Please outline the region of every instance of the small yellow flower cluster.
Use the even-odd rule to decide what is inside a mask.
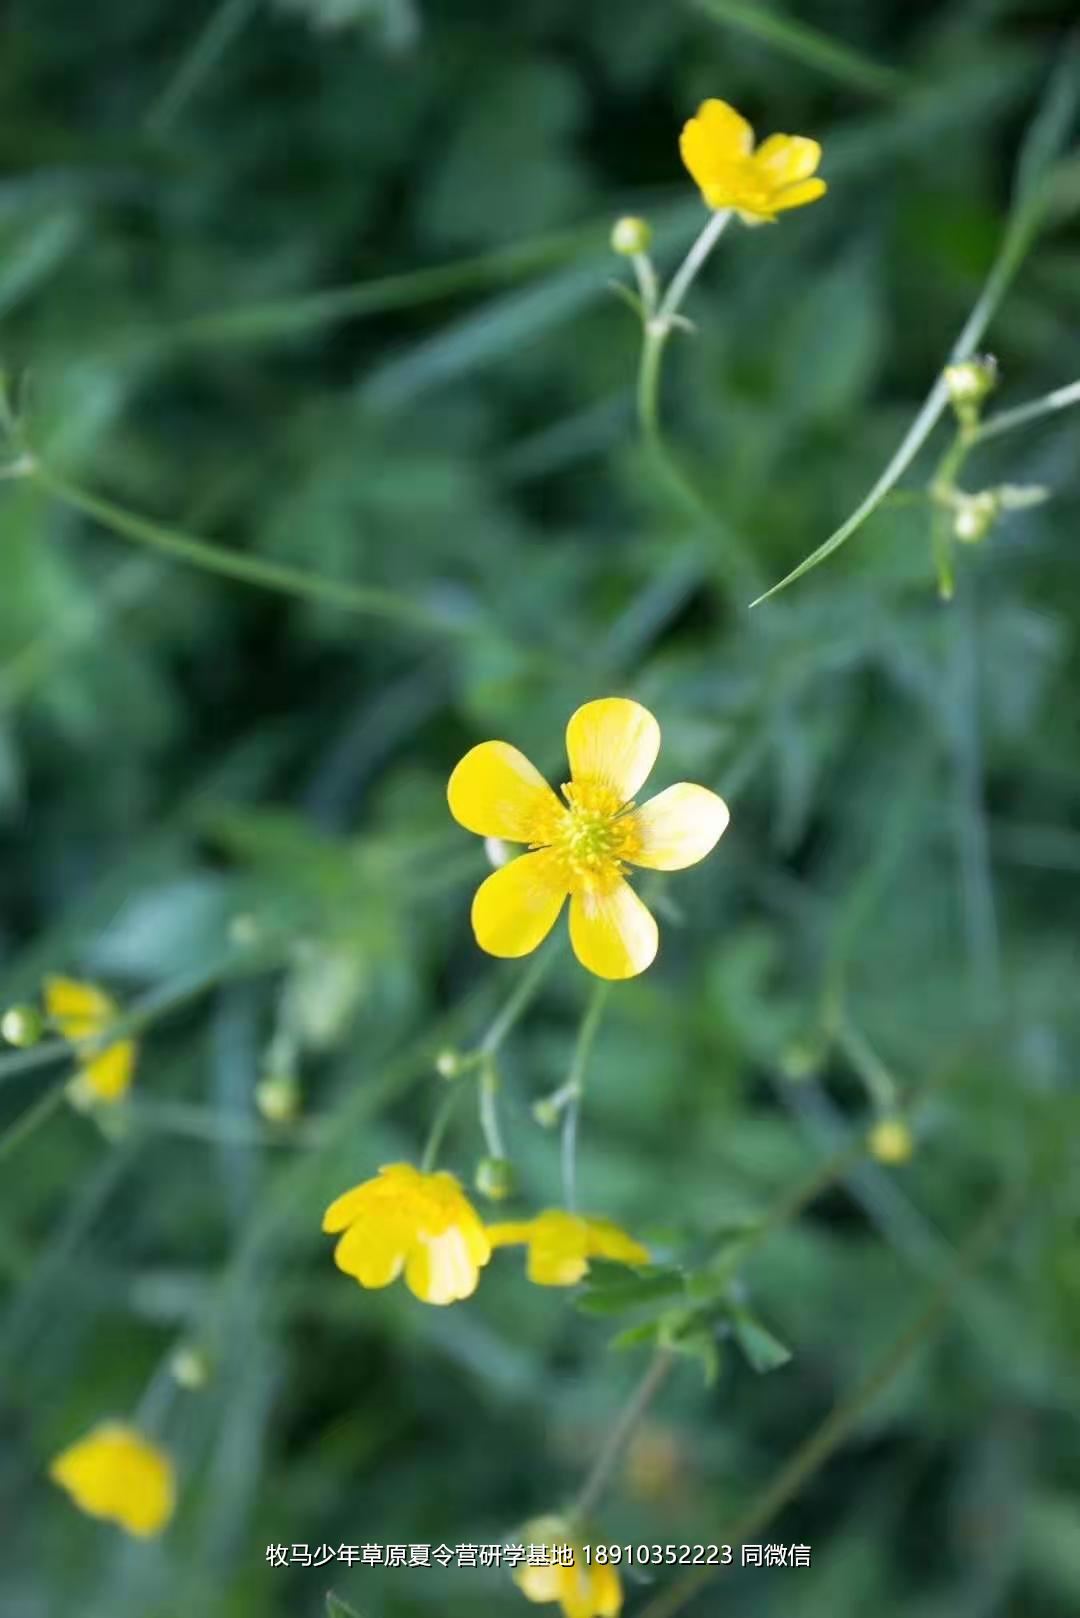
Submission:
[[[9,1043],[22,1047],[35,1045],[49,1026],[65,1039],[79,1045],[76,1055],[78,1071],[67,1090],[73,1104],[83,1109],[114,1106],[125,1098],[133,1079],[137,1048],[131,1039],[108,1040],[107,1035],[120,1016],[118,1006],[105,992],[91,984],[61,976],[47,977],[43,992],[44,1015],[34,1006],[11,1007],[0,1021],[0,1032]]]
[[[400,1162],[382,1167],[378,1175],[338,1197],[324,1214],[323,1231],[341,1235],[334,1253],[336,1265],[367,1289],[386,1287],[403,1273],[407,1287],[422,1301],[441,1306],[471,1296],[494,1248],[521,1244],[528,1248],[527,1275],[536,1285],[573,1286],[586,1275],[590,1258],[601,1257],[628,1264],[647,1264],[649,1251],[611,1222],[548,1209],[531,1220],[485,1227],[454,1176],[446,1172],[426,1173]]]

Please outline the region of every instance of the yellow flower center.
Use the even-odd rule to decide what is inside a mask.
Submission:
[[[548,847],[556,855],[569,891],[610,892],[624,875],[624,862],[632,857],[639,844],[632,817],[626,812],[634,806],[623,803],[611,789],[595,781],[584,780],[563,784],[562,791],[568,807],[554,815],[535,846]]]

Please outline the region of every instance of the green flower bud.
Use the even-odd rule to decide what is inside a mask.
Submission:
[[[256,1107],[263,1118],[274,1125],[292,1122],[300,1112],[301,1100],[300,1086],[293,1074],[269,1074],[257,1083],[254,1094]]]
[[[36,1044],[42,1036],[45,1026],[43,1017],[36,1007],[29,1005],[17,1005],[8,1009],[0,1020],[0,1033],[8,1043],[18,1048],[29,1048]]]
[[[994,525],[1000,513],[1000,502],[993,491],[988,490],[971,496],[961,496],[954,512],[953,531],[956,538],[963,543],[976,543],[984,538]]]
[[[560,1108],[548,1098],[543,1098],[535,1103],[532,1109],[534,1119],[542,1128],[552,1128],[556,1126],[560,1116]]]
[[[982,355],[946,366],[943,373],[949,398],[961,422],[971,426],[977,421],[982,404],[998,384],[999,376],[997,362],[993,355]]]
[[[781,1072],[784,1078],[792,1082],[802,1082],[816,1077],[823,1066],[826,1054],[824,1041],[819,1037],[810,1037],[792,1040],[781,1052],[779,1062]]]
[[[642,217],[626,216],[617,220],[612,230],[610,242],[612,250],[621,256],[632,257],[646,253],[651,243],[652,237],[651,227]]]
[[[436,1073],[443,1079],[452,1080],[460,1076],[464,1069],[464,1059],[462,1053],[450,1047],[442,1048],[437,1054],[434,1063]]]
[[[201,1348],[192,1344],[180,1344],[170,1357],[169,1368],[171,1374],[178,1385],[190,1391],[195,1391],[205,1386],[210,1377],[210,1364],[207,1356]]]
[[[879,1163],[896,1166],[909,1160],[915,1149],[914,1138],[908,1126],[902,1119],[895,1117],[883,1117],[871,1129],[867,1142],[870,1153]]]
[[[474,1181],[477,1191],[491,1201],[502,1201],[514,1191],[516,1183],[516,1176],[513,1165],[507,1158],[485,1157],[478,1164],[475,1174]]]

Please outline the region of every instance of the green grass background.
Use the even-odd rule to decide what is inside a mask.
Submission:
[[[1066,414],[987,444],[964,479],[1049,484],[1055,495],[962,556],[954,605],[936,600],[924,507],[887,505],[823,568],[751,614],[729,568],[737,544],[764,589],[846,517],[893,452],[975,300],[1004,231],[1016,151],[1065,46],[1071,6],[1030,0],[808,0],[790,8],[620,0],[228,0],[189,7],[15,0],[0,36],[0,345],[37,445],[55,471],[125,508],[246,554],[396,597],[388,611],[359,612],[264,592],[169,560],[18,479],[0,497],[0,996],[25,1000],[49,970],[92,976],[129,1004],[221,978],[146,1030],[128,1126],[106,1133],[62,1108],[0,1147],[0,1611],[22,1618],[316,1618],[330,1586],[368,1618],[527,1612],[505,1577],[465,1571],[267,1569],[266,1543],[484,1543],[574,1494],[647,1355],[607,1346],[616,1326],[524,1281],[519,1254],[501,1254],[468,1305],[426,1309],[401,1289],[365,1294],[335,1272],[318,1221],[329,1197],[390,1159],[417,1155],[440,1091],[430,1057],[446,1039],[475,1040],[522,972],[479,955],[467,922],[483,851],[446,814],[445,778],[469,745],[501,735],[561,779],[563,725],[578,702],[620,691],[648,703],[664,728],[658,783],[699,779],[732,802],[732,828],[705,866],[659,885],[663,950],[653,970],[611,995],[590,1064],[579,1164],[583,1201],[674,1254],[771,1209],[867,1124],[867,1097],[842,1053],[793,1081],[790,1050],[818,1036],[830,973],[842,972],[848,1014],[922,1106],[915,1161],[898,1172],[862,1162],[758,1249],[743,1276],[748,1298],[794,1358],[761,1377],[727,1344],[715,1384],[680,1359],[597,1519],[609,1541],[712,1542],[916,1316],[1003,1185],[1023,1191],[992,1251],[950,1294],[946,1319],[758,1540],[813,1545],[812,1570],[736,1573],[688,1610],[774,1618],[1069,1618],[1080,1609],[1080,952],[1078,421]],[[612,218],[646,212],[669,270],[704,216],[676,153],[681,120],[714,93],[772,128],[820,138],[829,197],[767,231],[731,231],[687,304],[698,334],[672,344],[663,387],[667,432],[715,517],[701,521],[657,478],[633,426],[636,322],[608,288]],[[1080,376],[1080,152],[1074,123],[1057,167],[1053,210],[989,332],[1010,407]],[[148,1405],[182,1467],[182,1508],[162,1541],[139,1547],[79,1516],[45,1477],[48,1458],[101,1416],[132,1411],[150,1382]],[[531,1121],[531,1104],[564,1078],[590,985],[562,945],[548,981],[501,1053],[503,1120],[527,1208],[559,1201],[558,1141]],[[252,1107],[255,1080],[283,1059],[283,1029],[296,1048],[309,1130],[274,1138]],[[0,1061],[0,1129],[13,1131],[65,1072]],[[154,1368],[186,1336],[206,1346],[215,1373],[201,1394],[178,1393]],[[446,1162],[469,1180],[482,1148],[467,1099],[447,1136]],[[252,917],[260,947],[237,946],[235,917]],[[653,1592],[628,1584],[630,1618]]]

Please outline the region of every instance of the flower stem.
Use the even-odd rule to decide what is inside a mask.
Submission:
[[[549,947],[535,956],[514,990],[489,1026],[476,1049],[484,1056],[493,1056],[498,1050],[531,1002],[553,964],[556,952]]]
[[[89,517],[124,538],[152,548],[204,570],[257,587],[303,599],[322,602],[343,610],[387,619],[449,636],[469,633],[469,625],[442,616],[414,601],[388,591],[349,584],[247,553],[236,552],[153,521],[69,483],[32,456],[22,466],[20,472],[65,505]]]
[[[1024,405],[992,415],[977,427],[974,436],[977,441],[981,442],[1025,425],[1044,416],[1080,403],[1080,380],[1052,391],[1041,397]]]
[[[565,1205],[570,1212],[576,1209],[576,1157],[578,1122],[588,1060],[611,984],[603,979],[596,984],[582,1020],[566,1084],[559,1093],[565,1100],[561,1146],[562,1174]]]
[[[478,1081],[479,1119],[487,1153],[493,1158],[504,1159],[507,1155],[498,1118],[496,1099],[499,1080],[494,1063],[489,1057],[481,1064]]]
[[[821,1423],[793,1453],[766,1486],[721,1532],[717,1541],[734,1546],[761,1532],[833,1455],[884,1390],[895,1380],[939,1325],[971,1273],[1017,1208],[1016,1192],[1006,1191],[968,1239],[947,1275],[931,1294],[924,1310],[897,1339],[876,1368],[857,1384],[847,1398],[837,1403]],[[714,1570],[703,1566],[658,1595],[643,1611],[639,1618],[673,1618],[711,1579]]]
[[[451,1083],[434,1114],[420,1162],[420,1172],[424,1174],[434,1172],[440,1149],[453,1113],[457,1105],[463,1086],[456,1083]]]
[[[583,1523],[595,1508],[606,1489],[628,1441],[644,1416],[675,1361],[675,1352],[667,1347],[656,1350],[641,1380],[620,1412],[569,1510],[569,1518],[576,1523]]]

